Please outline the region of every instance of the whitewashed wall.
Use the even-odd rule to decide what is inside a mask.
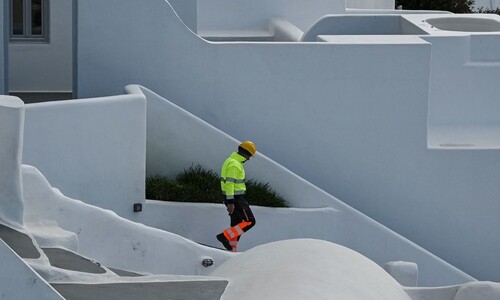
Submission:
[[[305,237],[323,239],[344,245],[357,251],[382,265],[391,260],[404,260],[417,262],[420,269],[420,284],[424,286],[446,285],[468,281],[470,277],[421,248],[349,207],[337,199],[302,179],[258,152],[255,158],[246,163],[247,176],[269,184],[285,196],[292,207],[310,207],[310,209],[285,209],[253,208],[258,222],[251,232],[242,238],[241,249],[245,250],[264,243],[285,239]],[[228,155],[237,148],[238,142],[224,133],[147,89],[139,86],[127,86],[127,92],[137,94],[144,93],[147,99],[148,117],[147,171],[149,176],[159,175],[172,177],[195,163],[216,171]],[[214,236],[229,225],[227,213],[223,205],[209,204],[184,204],[147,201],[144,212],[140,214],[140,219],[144,224],[176,233],[199,242],[220,246]]]
[[[0,70],[3,70],[0,73],[0,94],[8,94],[8,59],[9,27],[10,18],[9,15],[8,2],[2,1],[0,4],[0,16],[2,16],[2,20],[0,23],[0,32],[2,33],[2,37],[0,40]]]
[[[389,261],[398,261],[402,260],[416,262],[419,268],[419,286],[440,286],[467,282],[474,279],[423,249],[352,209],[343,207],[338,211],[331,208],[305,209],[286,209],[268,208],[253,206],[252,208],[257,221],[255,227],[241,238],[239,245],[239,250],[243,251],[263,244],[286,239],[309,238],[327,240],[345,246],[362,254],[382,266]],[[199,242],[215,246],[222,247],[214,236],[229,226],[229,220],[223,204],[205,204],[177,203],[158,201],[147,201],[145,209],[141,216],[145,225],[169,231]],[[186,223],[186,219],[192,220]]]
[[[49,14],[50,22],[48,43],[10,43],[9,50],[9,84],[10,92],[72,92],[72,86],[73,48],[72,33],[73,14],[72,10],[73,0],[51,0],[49,4],[50,8]]]
[[[146,105],[144,97],[139,95],[125,95],[123,96],[105,97],[97,99],[87,99],[40,103],[26,105],[23,163],[35,166],[43,172],[53,186],[57,187],[66,195],[100,207],[111,209],[122,216],[134,219],[133,204],[144,202],[144,190],[146,127]]]
[[[175,11],[186,26],[192,30],[193,32],[197,32],[198,14],[197,6],[198,4],[198,0],[170,0],[169,3],[171,4]]]
[[[500,48],[500,32],[495,35],[461,36],[445,38],[424,37],[433,44],[433,50],[435,54],[432,61],[432,69],[433,79],[431,85],[431,91],[429,121],[431,125],[481,125],[486,126],[491,125],[496,126],[500,121],[500,104],[497,100],[498,92],[496,85],[500,76],[500,55],[494,50]],[[452,47],[455,51],[449,52]]]
[[[175,234],[146,226],[118,216],[113,211],[102,209],[68,197],[55,190],[39,170],[31,166],[23,165],[23,184],[28,221],[44,224],[56,224],[65,230],[75,233],[78,238],[78,253],[86,257],[92,258],[106,266],[148,274],[193,275],[208,275],[214,268],[204,268],[201,263],[204,257],[212,257],[215,267],[219,265],[235,254],[229,252],[211,248],[197,244]]]
[[[486,234],[491,228],[500,228],[500,220],[495,214],[500,208],[497,196],[500,192],[500,171],[494,167],[500,157],[498,151],[480,152],[436,152],[427,149],[427,113],[431,78],[431,45],[424,43],[391,45],[374,43],[326,44],[207,43],[193,35],[178,20],[166,2],[154,1],[139,4],[132,0],[109,1],[85,0],[79,2],[78,92],[81,97],[120,93],[123,86],[132,82],[144,85],[239,140],[253,139],[261,151],[274,160],[292,171],[479,279],[500,281],[500,271],[492,266],[500,265],[500,237]],[[112,37],[98,29],[104,25],[114,28]],[[126,9],[111,18],[109,12],[120,5]],[[455,79],[457,68],[450,66],[448,74]],[[160,28],[154,34],[149,28]],[[451,42],[449,51],[456,51]],[[92,8],[101,6],[99,12]]]
[[[319,19],[302,37],[302,41],[307,42],[316,42],[318,35],[377,35],[388,36],[392,35],[425,34],[425,32],[412,23],[408,23],[399,15],[363,15],[326,15]],[[378,38],[382,43],[383,37],[377,37],[374,40],[375,44]],[[402,36],[397,39],[403,40]]]
[[[198,30],[231,30],[266,29],[270,19],[278,17],[287,19],[293,24],[304,31],[308,28],[320,17],[326,14],[345,13],[345,1],[331,0],[311,0],[307,1],[297,0],[242,0],[238,1],[224,0],[202,0],[198,2]]]
[[[0,96],[0,139],[1,143],[0,152],[0,223],[19,230],[24,230],[24,212],[23,189],[21,166],[25,111],[24,104],[18,97]],[[0,238],[0,298],[5,299],[63,299],[60,295],[42,278],[32,269],[6,244]]]
[[[16,228],[21,228],[23,225],[23,208],[24,210],[23,200],[20,163],[22,158],[23,136],[25,111],[24,104],[19,98],[10,96],[0,96],[0,139],[1,143],[0,152],[0,222]]]
[[[346,8],[363,9],[395,9],[395,1],[393,0],[347,0],[346,3]]]

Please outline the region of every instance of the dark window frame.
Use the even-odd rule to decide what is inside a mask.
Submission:
[[[10,0],[10,42],[27,43],[49,43],[49,0],[41,0],[41,34],[34,34],[32,31],[33,27],[32,20],[32,6],[33,0],[21,0],[23,3],[22,21],[23,33],[21,34],[14,34],[14,8],[13,1],[15,0]]]

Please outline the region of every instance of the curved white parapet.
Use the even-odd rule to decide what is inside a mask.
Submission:
[[[500,24],[497,20],[484,18],[480,17],[467,17],[450,17],[430,18],[425,21],[438,29],[449,31],[472,32],[500,32]]]
[[[256,247],[229,260],[212,272],[211,276],[227,277],[230,281],[222,299],[313,299],[317,300],[326,299],[364,299],[409,300],[410,298],[399,284],[379,266],[357,252],[336,244],[320,240],[306,239],[298,239],[271,243]]]
[[[319,35],[351,35],[355,36],[370,35],[376,35],[380,41],[381,36],[391,35],[399,37],[402,35],[416,35],[427,34],[422,29],[398,15],[393,14],[391,15],[363,14],[361,15],[326,15],[317,20],[304,34],[301,41],[306,42],[313,42],[317,41]]]
[[[49,221],[56,222],[62,229],[76,233],[78,240],[78,254],[97,260],[104,265],[147,274],[204,275],[212,270],[202,265],[203,259],[210,257],[214,262],[214,267],[220,264],[233,255],[231,252],[215,249],[200,245],[177,235],[130,221],[119,216],[114,212],[84,203],[67,197],[52,187],[40,171],[31,166],[23,165],[22,169],[26,211],[26,222],[32,224],[42,224]]]
[[[18,228],[22,227],[23,221],[23,200],[21,174],[20,168],[21,164],[24,123],[24,104],[18,97],[4,96],[0,96],[0,139],[1,143],[0,152],[0,220],[4,223]]]

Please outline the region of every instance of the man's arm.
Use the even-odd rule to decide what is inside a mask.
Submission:
[[[226,173],[226,201],[227,209],[229,214],[232,214],[234,210],[234,188],[236,177],[237,172],[237,168],[235,167],[229,167]]]

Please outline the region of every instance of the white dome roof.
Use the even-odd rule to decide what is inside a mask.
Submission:
[[[312,299],[340,299],[344,300],[361,299],[409,300],[410,298],[403,289],[400,284],[380,267],[369,259],[350,249],[327,241],[308,239],[299,239],[281,241],[258,246],[232,258],[213,271],[211,275],[229,278],[230,282],[224,294],[222,299]]]

